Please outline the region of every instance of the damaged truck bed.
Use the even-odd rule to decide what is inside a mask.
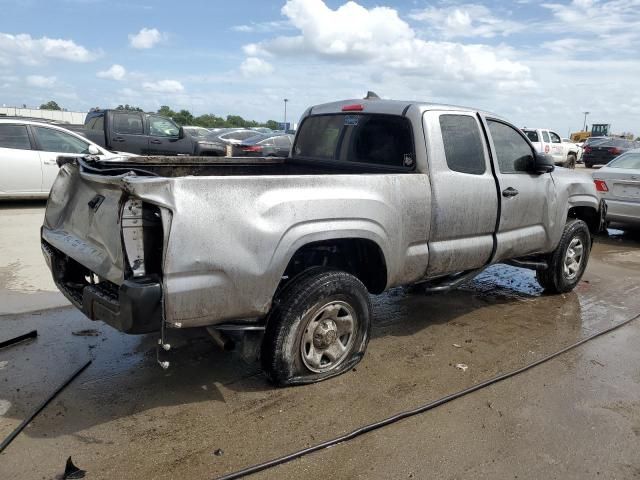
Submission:
[[[51,192],[42,231],[42,248],[58,287],[85,315],[130,333],[154,332],[164,326],[178,328],[206,326],[265,327],[261,358],[266,374],[278,385],[317,381],[345,371],[362,357],[368,341],[371,312],[369,296],[395,286],[427,281],[428,288],[447,290],[493,263],[508,262],[537,270],[538,280],[550,292],[568,291],[577,284],[587,264],[592,234],[600,229],[603,211],[590,178],[556,168],[548,157],[537,153],[522,132],[496,116],[460,107],[378,100],[336,102],[311,108],[303,116],[289,159],[237,159],[202,157],[143,157],[107,162],[90,159],[61,159],[61,170]]]

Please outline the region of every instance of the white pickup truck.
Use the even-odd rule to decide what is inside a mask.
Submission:
[[[604,212],[591,177],[555,167],[550,156],[538,153],[520,130],[495,115],[473,109],[417,102],[382,100],[349,100],[310,107],[303,116],[289,158],[135,157],[119,162],[103,162],[99,158],[59,159],[61,168],[48,202],[42,233],[42,248],[58,288],[91,319],[105,321],[123,332],[140,333],[160,330],[162,346],[167,328],[205,327],[219,336],[230,331],[265,331],[261,346],[263,369],[276,385],[316,382],[348,370],[362,358],[368,342],[372,314],[370,296],[396,286],[420,283],[427,292],[443,292],[469,280],[491,264],[502,262],[535,270],[540,284],[550,293],[568,292],[577,285],[587,265],[593,236],[602,226]]]
[[[524,127],[522,130],[529,139],[538,152],[551,155],[556,165],[568,168],[574,168],[578,159],[579,153],[579,148],[573,143],[562,142],[561,138],[556,132],[546,129],[533,129]]]

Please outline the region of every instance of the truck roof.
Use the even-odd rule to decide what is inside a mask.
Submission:
[[[306,114],[312,115],[344,112],[343,107],[351,105],[361,105],[362,109],[352,110],[354,113],[359,111],[373,113],[399,115],[403,115],[411,106],[416,107],[423,111],[430,110],[446,110],[472,112],[478,112],[495,117],[500,118],[500,116],[493,113],[474,108],[454,105],[434,103],[421,101],[395,100],[375,99],[348,99],[339,101],[316,105],[310,108]]]

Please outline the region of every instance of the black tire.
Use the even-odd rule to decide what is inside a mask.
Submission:
[[[574,169],[576,166],[577,157],[576,156],[574,153],[569,153],[567,159],[567,168]]]
[[[593,164],[585,162],[585,168],[593,168]]]
[[[338,375],[350,369],[362,359],[369,340],[371,309],[371,302],[365,286],[354,276],[342,271],[315,269],[302,274],[293,280],[281,291],[269,317],[262,346],[261,355],[262,368],[271,382],[277,386],[283,386],[313,383]],[[344,317],[344,311],[353,319],[351,333],[340,336],[338,330],[330,334],[326,333],[338,324],[334,323],[325,329],[326,325],[319,321],[323,312],[333,311],[337,308],[335,322]],[[335,342],[339,342],[344,351],[336,362],[327,357],[330,361],[323,366],[324,352],[328,352],[334,346]],[[321,353],[316,372],[308,365],[309,360],[303,357],[303,349]],[[309,335],[313,336],[312,346],[307,343]],[[327,342],[333,338],[333,342],[327,346],[322,342]]]
[[[573,219],[568,221],[565,225],[563,233],[559,243],[555,250],[547,256],[548,268],[544,270],[537,270],[536,275],[537,280],[547,293],[563,293],[571,291],[579,282],[587,265],[591,248],[591,236],[587,225],[583,220]],[[574,272],[566,272],[565,267],[569,248],[576,239],[582,246],[582,251],[578,265]]]

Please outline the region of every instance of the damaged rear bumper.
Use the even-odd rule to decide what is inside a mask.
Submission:
[[[120,286],[105,280],[93,283],[86,279],[94,277],[93,273],[44,241],[42,241],[42,250],[46,261],[52,273],[55,284],[70,302],[92,320],[100,320],[125,333],[136,334],[152,332],[160,329],[162,318],[162,286],[157,276],[140,277],[134,280],[125,280]]]

